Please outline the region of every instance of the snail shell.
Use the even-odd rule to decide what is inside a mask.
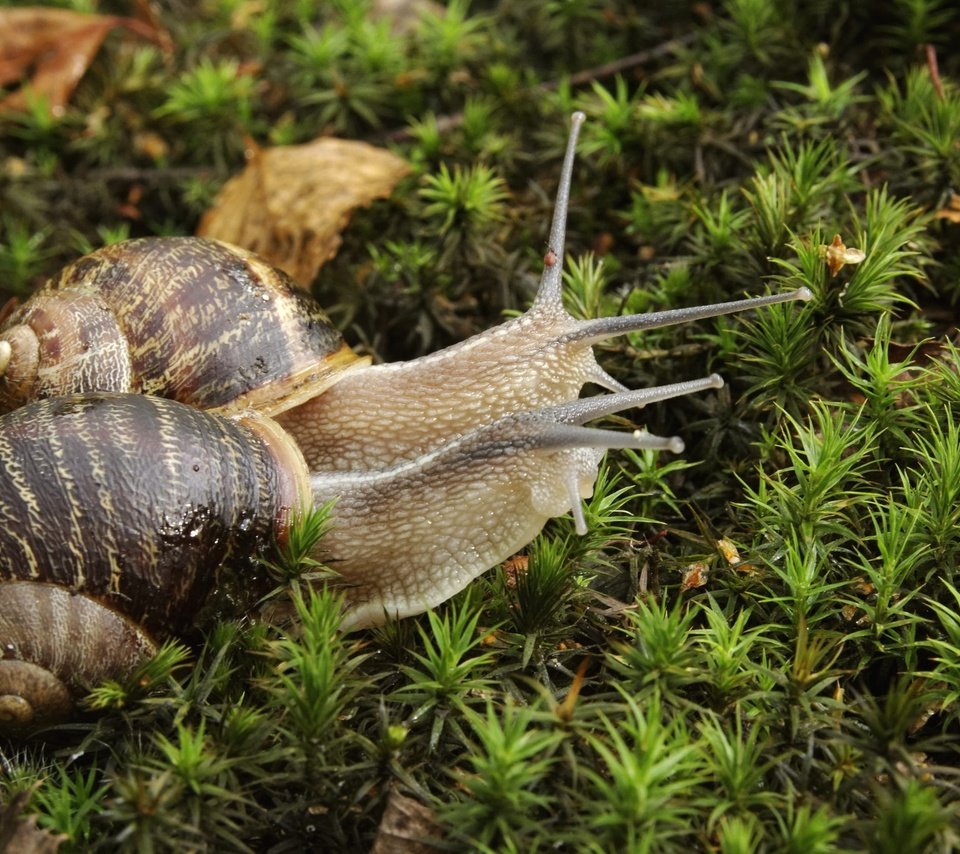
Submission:
[[[342,372],[366,364],[345,343],[317,303],[299,292],[287,275],[239,247],[200,237],[141,238],[102,248],[69,265],[9,317],[0,335],[0,413],[33,400],[89,391],[143,392],[180,401],[204,409],[235,411],[252,408],[270,416],[322,393]]]
[[[74,694],[108,676],[121,676],[153,650],[155,641],[188,627],[215,581],[215,571],[229,556],[254,553],[265,540],[282,535],[290,510],[311,500],[306,468],[299,450],[273,421],[254,414],[235,420],[208,414],[176,402],[146,396],[101,394],[64,397],[35,402],[0,418],[0,727],[39,723],[61,716]]]

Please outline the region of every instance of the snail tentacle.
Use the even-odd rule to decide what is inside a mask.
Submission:
[[[333,502],[332,525],[313,555],[340,573],[348,604],[345,627],[354,628],[421,612],[449,598],[477,576],[531,542],[549,518],[572,512],[577,532],[587,531],[583,500],[592,494],[604,453],[611,448],[683,450],[681,438],[597,429],[587,423],[615,412],[723,386],[719,375],[632,391],[599,367],[592,345],[609,337],[811,297],[809,289],[644,315],[578,320],[562,306],[565,234],[577,136],[585,116],[574,113],[539,288],[529,311],[463,342],[407,363],[372,366],[349,349],[320,307],[297,292],[285,275],[243,250],[215,241],[192,238],[140,239],[97,250],[66,268],[8,318],[0,332],[0,410],[12,410],[0,418],[0,733],[53,720],[83,688],[129,671],[161,639],[191,625],[225,560],[252,555],[272,540],[283,544],[293,514],[304,505]],[[581,399],[588,382],[610,392]]]
[[[575,112],[564,160],[550,233],[548,252],[536,297],[528,312],[453,346],[408,362],[363,367],[344,376],[324,394],[278,417],[299,443],[311,469],[330,471],[372,471],[417,458],[481,426],[515,412],[533,410],[577,399],[585,385],[592,383],[618,394],[628,389],[599,366],[591,348],[595,343],[618,335],[737,312],[788,301],[810,299],[808,289],[677,310],[578,321],[562,305],[562,257],[577,137],[584,116]]]
[[[548,254],[532,310],[558,310],[565,313],[562,303],[562,276],[566,229],[577,141],[586,115],[578,110],[572,114],[570,131],[564,157],[549,235]]]
[[[695,306],[642,314],[605,317],[577,322],[577,328],[564,336],[564,340],[571,343],[576,342],[589,345],[623,334],[643,331],[731,314],[762,307],[794,301],[809,301],[813,294],[806,286],[792,291],[701,306]]]

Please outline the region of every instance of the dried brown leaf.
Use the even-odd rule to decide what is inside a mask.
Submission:
[[[0,805],[0,854],[55,854],[66,837],[37,827],[36,816],[22,817],[21,813],[30,797],[30,791],[23,791],[14,796],[7,805]]]
[[[444,10],[443,6],[431,0],[374,0],[368,15],[373,20],[388,19],[391,23],[391,32],[395,35],[403,35],[416,28],[421,18],[427,13],[438,15],[442,14]]]
[[[693,589],[705,586],[708,582],[709,578],[709,570],[707,565],[702,562],[697,562],[688,566],[684,571],[680,589],[684,592]]]
[[[212,208],[205,213],[198,230],[199,235],[223,240],[251,250],[285,271],[304,286],[308,286],[322,265],[334,255],[342,242],[340,235],[355,208],[389,195],[398,180],[409,172],[409,164],[390,152],[361,142],[325,137],[303,145],[256,149],[245,170],[226,183]]]
[[[529,563],[529,556],[525,555],[516,555],[503,562],[502,566],[506,584],[508,588],[515,588],[518,581],[518,577],[528,571]]]
[[[440,829],[432,811],[417,800],[404,796],[394,789],[390,793],[371,852],[371,854],[432,854],[441,848],[431,840],[439,841]]]
[[[0,101],[0,110],[26,110],[28,92],[45,99],[53,115],[62,113],[76,86],[89,67],[107,34],[116,27],[122,27],[152,41],[160,41],[159,33],[153,26],[128,17],[77,13],[64,9],[38,7],[0,8],[0,86],[20,83],[21,87]]]
[[[717,547],[723,557],[730,566],[738,566],[741,562],[741,558],[735,544],[729,540],[724,538],[717,541]]]
[[[951,193],[946,205],[942,208],[935,212],[934,217],[938,219],[945,219],[953,223],[960,223],[960,194]]]

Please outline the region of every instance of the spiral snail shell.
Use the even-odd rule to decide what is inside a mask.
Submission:
[[[0,654],[0,724],[24,725],[59,716],[72,693],[126,672],[155,648],[155,640],[185,629],[215,581],[214,569],[232,554],[253,552],[266,537],[281,536],[290,509],[310,501],[308,472],[298,449],[277,424],[253,413],[234,420],[209,414],[175,402],[142,395],[100,393],[53,398],[32,403],[2,417],[0,431]]]
[[[561,305],[561,263],[576,135],[584,116],[575,113],[539,293],[527,313],[437,353],[396,365],[371,365],[351,353],[316,304],[296,293],[283,276],[236,247],[192,238],[140,240],[101,250],[74,263],[17,311],[0,332],[0,400],[10,412],[0,418],[0,730],[61,718],[78,691],[106,677],[122,674],[151,651],[157,639],[183,630],[214,583],[215,571],[230,555],[253,553],[271,539],[282,539],[292,511],[335,499],[331,528],[315,555],[339,572],[347,598],[346,629],[367,626],[434,607],[535,538],[548,518],[572,511],[578,532],[587,530],[580,501],[591,494],[600,460],[609,447],[683,449],[680,439],[593,429],[584,424],[609,413],[723,385],[716,376],[631,392],[598,366],[591,345],[624,333],[811,297],[806,289],[695,308],[577,321]],[[612,392],[580,399],[587,382]]]
[[[200,408],[229,412],[251,408],[272,415],[322,393],[344,371],[369,362],[351,351],[319,306],[299,291],[286,274],[241,248],[199,237],[139,238],[99,249],[68,266],[9,317],[0,334],[0,412],[9,411],[29,401],[87,391],[139,392],[174,399]]]

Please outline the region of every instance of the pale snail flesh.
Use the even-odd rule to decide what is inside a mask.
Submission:
[[[74,377],[38,382],[30,377],[48,369],[32,353],[43,351],[51,331],[30,327],[29,302],[0,337],[0,364],[21,398],[50,396],[0,418],[0,502],[13,495],[21,513],[1,520],[10,534],[0,547],[0,719],[41,722],[47,712],[29,706],[17,686],[42,684],[46,667],[69,695],[105,677],[102,667],[89,674],[57,652],[35,653],[26,639],[11,640],[14,622],[35,629],[42,615],[81,599],[118,615],[112,632],[127,639],[111,674],[124,673],[158,638],[177,630],[212,584],[215,570],[230,553],[251,551],[282,531],[294,508],[334,500],[333,527],[320,543],[318,557],[340,573],[347,598],[344,628],[357,628],[421,612],[440,603],[531,541],[550,517],[573,511],[578,532],[586,529],[581,501],[591,494],[599,463],[608,447],[683,450],[681,439],[594,429],[583,425],[603,415],[723,385],[718,376],[630,392],[597,365],[591,345],[615,335],[810,297],[808,290],[643,315],[577,321],[561,305],[561,263],[575,144],[583,114],[575,114],[562,173],[546,265],[535,302],[525,314],[445,350],[406,363],[372,366],[353,356],[333,332],[322,344],[312,380],[299,380],[275,402],[255,385],[209,403],[163,389],[157,377],[169,373],[158,356],[139,360],[148,370],[111,370],[106,381],[89,364],[90,334],[73,350]],[[194,467],[221,455],[237,474],[159,500],[152,490],[160,477],[171,486],[195,481]],[[136,424],[136,441],[173,455],[163,476],[137,472],[145,454],[117,427],[125,419]],[[152,600],[175,603],[170,614],[134,606],[124,578],[135,571]],[[94,476],[67,476],[59,464],[69,443]],[[20,621],[15,612],[31,594],[26,589],[51,591],[52,604],[31,605],[32,616]],[[84,293],[82,317],[115,313],[99,293]],[[219,411],[208,415],[180,403],[123,393],[103,394],[103,390],[156,392]],[[97,535],[82,549],[76,538],[91,512],[101,514]],[[580,399],[581,388],[592,381],[613,393]],[[43,488],[28,487],[40,464],[26,461],[44,459]],[[197,567],[172,580],[165,575],[172,565]],[[107,488],[104,472],[116,468],[125,478]],[[62,698],[51,688],[51,718],[60,713]],[[190,551],[210,533],[217,549]],[[139,553],[124,539],[132,529],[144,544]],[[58,517],[51,537],[39,533],[47,517]],[[136,342],[101,347],[139,352]],[[212,348],[195,344],[186,361]],[[143,507],[163,508],[159,520]],[[56,297],[57,288],[47,288],[43,299]],[[238,491],[225,498],[223,483]],[[178,388],[195,391],[194,379]],[[71,619],[57,619],[69,633]],[[5,594],[17,602],[5,609]],[[17,439],[19,450],[3,444]],[[70,643],[50,641],[59,650]]]

